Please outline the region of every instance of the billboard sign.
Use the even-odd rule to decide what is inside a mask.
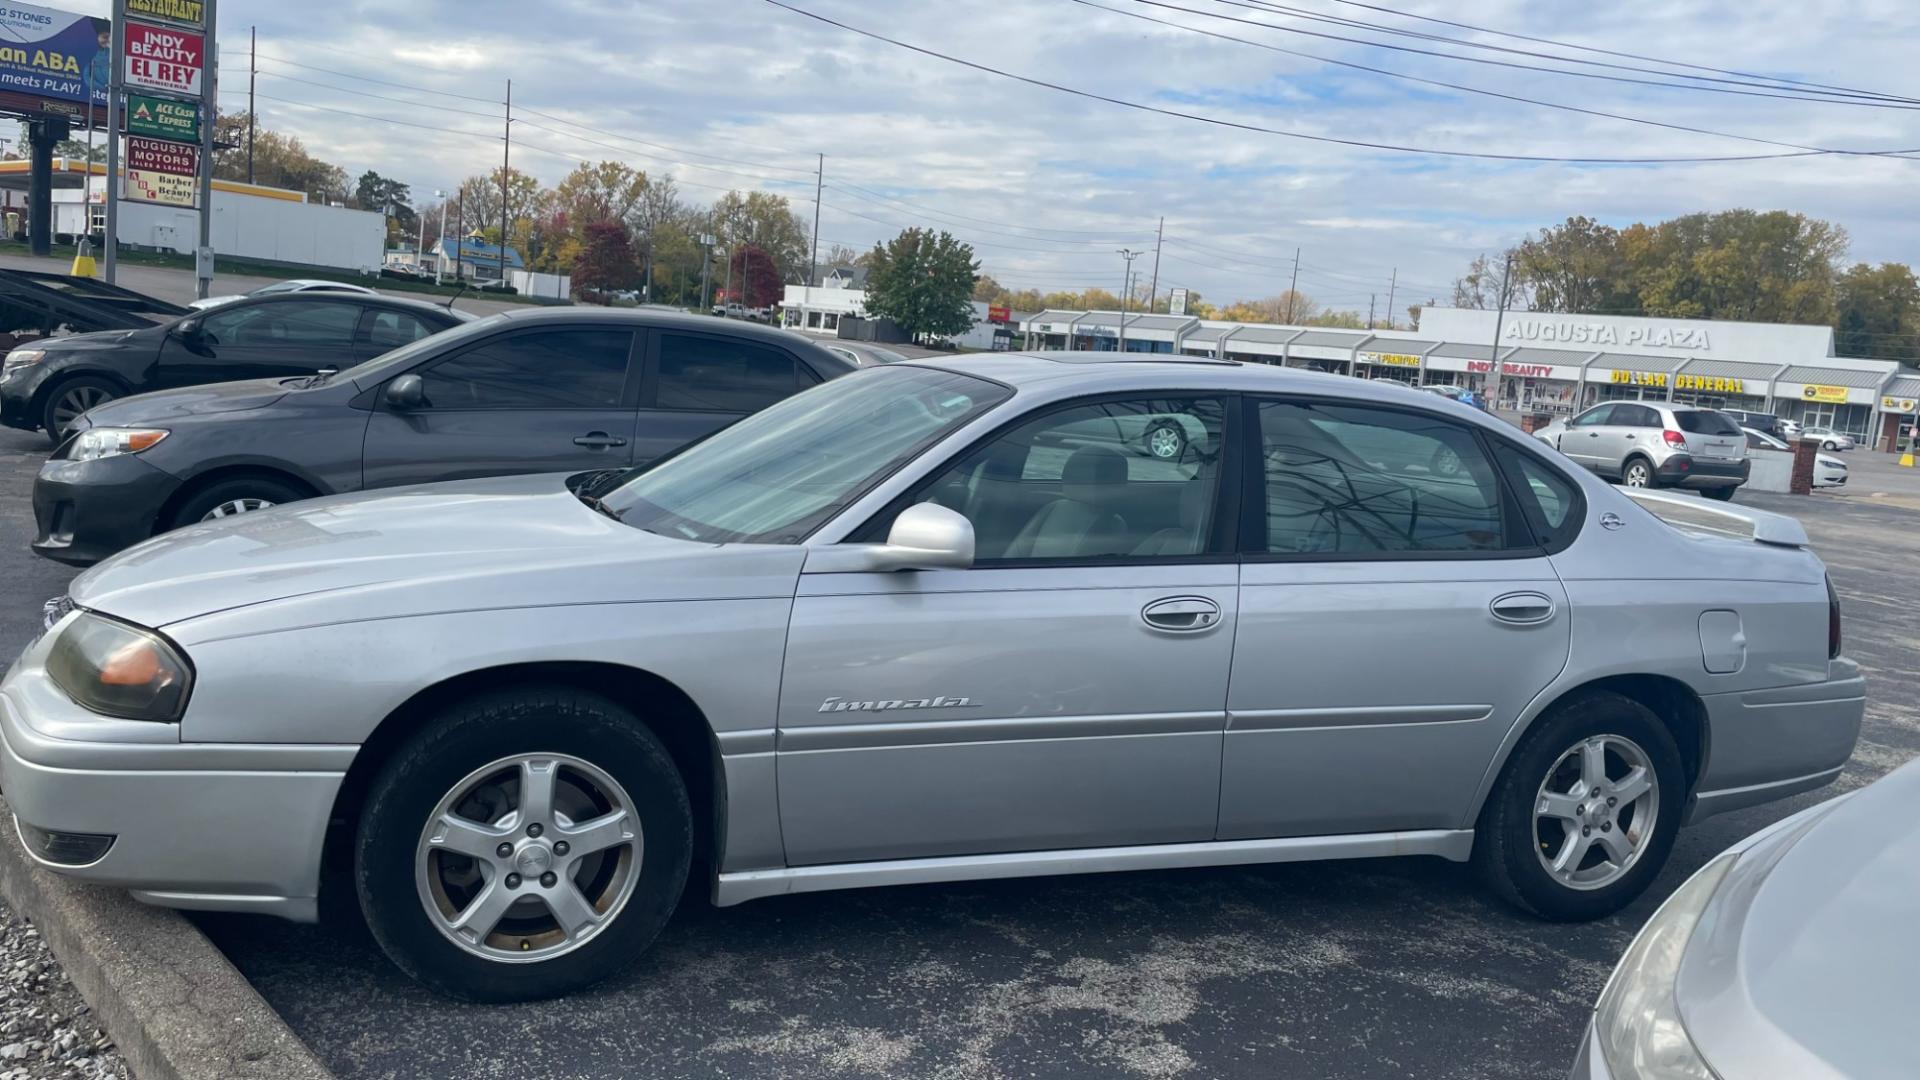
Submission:
[[[104,106],[111,67],[110,56],[111,33],[109,20],[18,3],[0,4],[0,89],[56,103],[67,103],[78,109],[90,102]]]
[[[125,105],[126,129],[128,133],[196,143],[200,141],[201,135],[198,105],[169,99],[137,94],[127,94]]]
[[[988,322],[1004,324],[1010,322],[1011,314],[1009,307],[1000,305],[989,305],[988,310]]]
[[[125,0],[125,10],[129,15],[166,21],[198,28],[205,26],[205,5],[203,0]]]
[[[204,36],[196,32],[180,29],[129,22],[125,28],[125,81],[128,86],[158,90],[196,98],[201,95],[204,64]]]
[[[125,180],[124,197],[140,201],[189,208],[197,206],[200,147],[194,144],[131,135],[126,139]]]
[[[1189,293],[1188,288],[1172,288],[1169,294],[1169,314],[1176,316],[1183,316],[1187,314],[1187,308]]]

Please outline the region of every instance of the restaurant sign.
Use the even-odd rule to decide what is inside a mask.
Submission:
[[[1882,398],[1882,409],[1887,412],[1908,413],[1915,413],[1917,403],[1915,399],[1886,396]]]
[[[1807,384],[1802,389],[1802,400],[1831,403],[1845,403],[1848,398],[1847,388],[1842,386]]]
[[[1363,355],[1366,361],[1378,365],[1409,367],[1419,367],[1421,356],[1409,354],[1377,353],[1368,353]]]

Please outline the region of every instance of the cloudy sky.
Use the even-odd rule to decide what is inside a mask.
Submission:
[[[1218,301],[1278,293],[1299,246],[1302,290],[1332,306],[1363,310],[1399,270],[1399,307],[1443,292],[1472,256],[1577,213],[1618,224],[1728,207],[1782,208],[1833,219],[1850,231],[1856,259],[1909,261],[1920,239],[1920,160],[1833,154],[1709,164],[1607,165],[1475,160],[1344,146],[1149,113],[988,74],[815,21],[760,0],[349,0],[319,8],[276,0],[221,0],[222,109],[245,109],[247,27],[259,27],[259,114],[354,174],[368,168],[408,181],[423,196],[498,163],[499,98],[513,79],[515,164],[553,183],[581,159],[611,157],[678,178],[686,195],[704,201],[733,186],[782,192],[811,215],[815,154],[827,155],[822,239],[863,248],[909,224],[938,224],[974,244],[986,271],[1017,287],[1119,286],[1122,245],[1151,251],[1156,219],[1166,217],[1160,286],[1187,285]],[[1416,20],[1403,12],[1644,57],[1919,99],[1912,1],[1630,0],[1606,4],[1412,0],[990,0],[781,0],[856,28],[1075,90],[1254,127],[1422,148],[1547,157],[1661,158],[1920,148],[1920,105],[1787,101],[1720,75]],[[1327,35],[1627,79],[1691,82],[1691,90],[1474,63],[1312,35]],[[1702,134],[1447,89],[1449,83],[1720,134]],[[1416,82],[1333,64],[1338,60],[1432,81]],[[1632,68],[1701,75],[1675,81]]]

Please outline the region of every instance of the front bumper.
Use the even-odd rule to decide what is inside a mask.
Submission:
[[[1692,489],[1743,485],[1750,477],[1751,461],[1745,458],[1736,462],[1723,462],[1697,458],[1687,454],[1674,454],[1660,464],[1655,473],[1661,485]]]
[[[160,512],[182,483],[178,478],[143,461],[139,454],[125,454],[91,461],[49,460],[43,465],[32,490],[37,533],[31,549],[44,557],[75,565],[90,565],[154,535]]]
[[[58,873],[90,882],[132,890],[137,899],[169,907],[263,912],[303,921],[315,919],[322,847],[335,796],[356,747],[308,745],[182,744],[177,725],[100,718],[75,705],[44,673],[45,638],[28,649],[0,685],[0,789],[20,828],[113,837],[110,847],[94,861],[78,866],[50,863],[28,845],[30,856]]]

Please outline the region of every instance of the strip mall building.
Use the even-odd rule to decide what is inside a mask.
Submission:
[[[1508,312],[1497,329],[1493,311],[1430,308],[1423,311],[1419,331],[1369,331],[1236,323],[1169,315],[1129,314],[1124,332],[1126,351],[1209,356],[1322,370],[1365,378],[1388,378],[1417,385],[1457,384],[1488,393],[1496,354],[1505,371],[1498,408],[1529,413],[1568,414],[1607,399],[1660,400],[1774,413],[1812,427],[1832,427],[1889,450],[1902,427],[1912,425],[1920,394],[1920,375],[1903,373],[1895,361],[1844,358],[1833,355],[1833,331],[1829,327],[1694,320]],[[1116,349],[1122,337],[1119,312],[1047,310],[1021,324],[1027,349]]]

